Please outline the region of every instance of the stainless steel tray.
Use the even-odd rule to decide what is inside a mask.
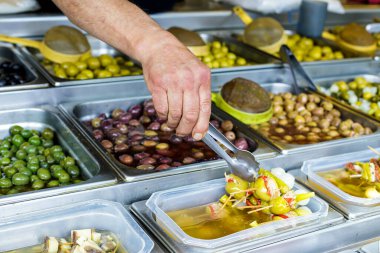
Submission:
[[[109,169],[107,171],[106,165],[98,162],[90,152],[84,146],[89,144],[84,142],[83,138],[79,139],[65,122],[59,117],[57,109],[47,106],[44,108],[29,108],[4,111],[0,111],[0,117],[1,121],[0,130],[0,139],[9,135],[9,128],[16,124],[31,129],[42,130],[46,127],[50,127],[55,131],[58,141],[65,151],[77,160],[85,181],[80,183],[66,186],[45,189],[34,191],[25,192],[17,194],[0,196],[0,205],[3,205],[12,203],[55,195],[79,191],[110,185],[116,183],[116,179]]]
[[[334,102],[333,102],[336,109],[340,111],[343,119],[350,118],[360,123],[364,126],[371,128],[374,133],[370,135],[356,137],[354,138],[345,138],[317,143],[313,144],[302,145],[296,144],[285,144],[278,141],[272,140],[264,136],[258,131],[252,129],[262,140],[272,146],[277,150],[283,154],[290,154],[300,152],[309,151],[315,149],[319,149],[335,145],[341,145],[348,144],[352,145],[356,142],[362,140],[368,140],[380,137],[380,125],[376,122],[363,116],[363,115],[350,110],[343,106]],[[262,84],[261,86],[268,91],[273,93],[288,92],[294,93],[292,85],[283,83],[270,83],[268,84]]]
[[[320,196],[342,213],[346,218],[350,220],[354,220],[372,216],[380,214],[380,206],[369,207],[357,206],[344,203],[333,198],[317,188],[311,186],[308,180],[306,175],[299,170],[301,169],[295,169],[289,171],[296,179],[300,183],[314,191]]]
[[[370,82],[380,83],[380,76],[377,75],[365,74],[357,75],[336,77],[332,78],[316,79],[314,80],[315,84],[320,86],[324,88],[330,88],[331,86],[334,82],[342,80],[347,82],[354,79],[356,77],[363,77]],[[343,106],[348,108],[353,111],[366,117],[368,117],[375,121],[380,122],[380,119],[376,119],[376,118],[356,108],[355,108],[339,99],[329,96],[320,91],[316,91],[317,93],[323,97],[328,97],[328,99],[332,100],[337,103]]]
[[[31,62],[44,76],[53,86],[64,86],[85,84],[89,84],[109,82],[123,82],[127,81],[143,79],[143,75],[129,76],[102,78],[83,80],[75,80],[58,78],[46,69],[41,63],[41,61],[43,58],[39,51],[33,48],[24,47],[20,47],[21,52],[28,58]],[[87,36],[89,42],[91,47],[91,51],[93,55],[97,56],[101,54],[108,54],[112,56],[122,56],[127,59],[128,57],[124,55],[104,42],[91,36]]]
[[[122,164],[114,158],[114,156],[107,153],[105,149],[92,137],[92,135],[81,122],[95,117],[101,113],[108,113],[117,108],[128,108],[133,105],[140,103],[151,97],[147,96],[134,98],[92,101],[80,103],[69,103],[58,105],[61,110],[86,137],[103,155],[112,166],[125,181],[129,181],[140,180],[168,175],[169,175],[207,169],[211,167],[215,167],[218,163],[222,164],[224,161],[220,160],[208,161],[183,166],[162,171],[142,171]],[[242,124],[238,123],[237,134],[250,140],[252,146],[256,146],[257,148],[254,153],[258,160],[274,156],[276,153],[266,145],[258,143],[255,144],[252,133],[247,127]],[[213,117],[221,120],[221,116],[215,114]]]
[[[327,216],[321,219],[321,222],[314,224],[305,224],[302,226],[289,230],[280,231],[280,229],[277,234],[266,235],[262,235],[262,237],[254,238],[248,241],[232,244],[228,247],[212,249],[204,249],[186,246],[186,245],[179,243],[173,239],[158,225],[149,209],[145,205],[146,201],[140,201],[132,204],[130,209],[133,214],[139,219],[141,223],[149,229],[167,249],[170,252],[250,252],[250,250],[262,247],[269,244],[275,244],[275,243],[283,240],[285,244],[287,239],[324,229],[344,222],[344,218],[337,212],[330,208]],[[280,247],[277,252],[281,252]]]
[[[0,63],[5,60],[8,60],[12,62],[17,63],[23,66],[26,72],[26,77],[27,83],[11,86],[4,86],[0,87],[0,91],[7,91],[22,90],[29,89],[44,88],[49,87],[49,83],[25,60],[21,53],[16,50],[13,46],[4,43],[0,43]]]
[[[46,209],[26,215],[17,215],[1,221],[0,228],[0,234],[1,238],[0,249],[1,252],[42,244],[46,236],[50,236],[64,238],[70,237],[70,230],[92,228],[114,233],[125,249],[129,252],[147,253],[152,251],[154,246],[153,242],[146,234],[133,218],[132,216],[121,204],[104,200],[92,200],[61,207]]]
[[[238,56],[244,57],[244,58],[253,63],[253,65],[241,66],[230,67],[224,68],[212,68],[211,71],[213,73],[219,73],[229,71],[235,71],[255,69],[264,67],[263,65],[264,63],[266,68],[268,64],[279,64],[282,62],[279,58],[260,50],[256,48],[243,43],[229,36],[224,35],[216,36],[206,33],[200,33],[200,35],[205,42],[207,43],[215,41],[220,41],[224,43],[229,47],[230,51],[234,53]]]

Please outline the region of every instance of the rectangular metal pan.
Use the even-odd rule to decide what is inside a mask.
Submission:
[[[363,116],[363,115],[350,110],[345,107],[340,105],[333,102],[336,109],[340,111],[343,119],[349,118],[356,121],[360,123],[364,126],[371,128],[374,133],[370,135],[362,136],[354,138],[346,138],[305,145],[293,144],[285,144],[278,141],[272,140],[264,136],[258,131],[252,129],[262,140],[270,145],[283,154],[289,154],[301,152],[308,151],[315,149],[320,149],[336,145],[345,144],[353,145],[357,141],[368,139],[368,140],[380,137],[380,131],[379,124],[376,122]],[[289,92],[293,93],[293,86],[289,84],[281,83],[270,83],[261,85],[266,91],[274,93]]]
[[[203,249],[187,246],[176,241],[172,238],[164,231],[161,228],[157,223],[150,210],[145,205],[146,201],[140,201],[132,204],[130,209],[133,214],[138,218],[140,222],[150,230],[166,248],[168,252],[248,252],[252,249],[256,249],[265,245],[289,239],[297,236],[316,231],[339,224],[344,223],[344,218],[337,212],[330,208],[327,216],[321,219],[319,223],[307,225],[296,228],[286,231],[282,231],[276,234],[268,235],[263,234],[262,236],[251,240],[229,245],[226,247],[215,249]]]
[[[138,104],[150,98],[149,96],[135,98],[92,101],[80,103],[68,103],[59,105],[60,109],[86,137],[103,155],[112,166],[125,181],[129,181],[140,180],[194,171],[202,170],[222,164],[225,161],[219,160],[213,161],[209,161],[187,165],[162,171],[142,171],[122,164],[115,159],[113,155],[108,154],[106,150],[92,137],[92,133],[90,133],[81,121],[90,119],[95,117],[101,113],[109,114],[113,109],[120,108],[126,109],[133,105]],[[257,159],[262,159],[275,156],[276,152],[275,152],[267,146],[261,143],[255,143],[254,137],[251,131],[243,124],[237,123],[236,128],[238,136],[245,137],[251,142],[251,146],[258,146],[254,153]],[[216,119],[223,119],[217,115],[212,115]]]
[[[45,108],[29,108],[4,111],[0,111],[1,124],[0,125],[0,139],[9,136],[9,128],[16,124],[28,129],[44,130],[47,126],[55,131],[58,142],[63,148],[66,153],[76,159],[80,168],[82,176],[85,181],[80,183],[61,187],[47,188],[40,190],[25,192],[17,194],[0,196],[0,205],[40,198],[44,198],[50,196],[78,191],[110,185],[116,183],[116,178],[113,174],[110,169],[107,169],[105,164],[97,161],[91,153],[84,146],[89,144],[84,142],[83,138],[78,138],[77,136],[63,120],[58,114],[56,109],[48,106]]]
[[[0,92],[5,91],[23,90],[30,89],[44,88],[49,87],[49,83],[32,67],[16,49],[12,46],[4,43],[4,44],[0,43],[0,63],[7,60],[12,62],[17,63],[24,67],[26,74],[25,72],[27,82],[23,84],[11,86],[4,86],[0,87]]]
[[[48,236],[59,238],[70,238],[70,234],[71,230],[86,229],[93,229],[108,232],[112,232],[117,238],[127,252],[147,253],[153,251],[154,243],[147,235],[137,223],[132,216],[121,204],[104,200],[93,200],[73,204],[66,206],[41,210],[30,214],[13,216],[3,222],[0,226],[0,234],[1,238],[0,249],[1,252],[12,250],[43,244],[45,237]]]
[[[265,68],[269,64],[279,64],[282,62],[279,58],[265,52],[257,49],[241,42],[229,36],[223,35],[217,36],[205,33],[199,33],[202,38],[206,43],[210,43],[214,41],[219,41],[226,44],[231,52],[246,59],[250,62],[253,62],[253,65],[241,66],[230,67],[224,68],[215,68],[211,69],[211,73],[219,73],[229,71],[236,71],[263,68],[266,63]]]
[[[51,73],[42,65],[41,61],[43,58],[39,51],[33,48],[24,47],[20,47],[21,52],[28,58],[31,62],[44,76],[53,86],[66,86],[73,85],[90,84],[106,82],[118,82],[136,80],[143,79],[143,75],[117,77],[80,80],[63,79],[57,77]],[[91,36],[87,36],[89,42],[91,47],[91,51],[94,56],[98,56],[102,54],[108,54],[112,56],[122,56],[127,59],[129,58],[104,42]]]
[[[376,75],[366,74],[358,74],[360,75],[345,76],[330,78],[316,79],[314,80],[315,84],[324,88],[330,88],[331,86],[334,82],[342,80],[343,81],[348,82],[356,77],[364,77],[367,81],[376,83],[380,83],[380,76]],[[369,118],[375,121],[380,122],[380,120],[358,109],[353,107],[339,99],[329,96],[320,91],[317,91],[318,94],[323,97],[328,97],[328,99],[332,100],[336,103],[348,108],[353,111],[364,116]],[[380,90],[380,86],[379,84],[379,88]]]

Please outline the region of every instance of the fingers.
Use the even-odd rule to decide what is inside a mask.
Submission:
[[[172,88],[167,91],[168,104],[169,106],[168,119],[167,123],[169,127],[173,129],[177,127],[181,119],[182,114],[183,98],[183,93],[181,89],[177,88]]]
[[[201,84],[199,88],[199,116],[196,124],[192,132],[192,135],[194,139],[198,140],[202,139],[207,131],[209,123],[211,112],[211,93],[210,76],[210,72],[208,68],[204,70],[203,70],[199,73],[201,82]]]
[[[199,95],[198,90],[194,89],[190,89],[192,90],[184,91],[183,100],[183,112],[181,120],[176,130],[177,135],[183,136],[191,133],[194,127],[197,122],[199,114]]]
[[[167,94],[165,90],[161,89],[155,89],[152,93],[152,98],[156,112],[157,112],[159,118],[164,120],[168,119],[168,115],[169,107],[168,103]]]

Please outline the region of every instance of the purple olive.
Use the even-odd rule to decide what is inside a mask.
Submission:
[[[111,129],[113,127],[113,123],[112,119],[106,119],[101,122],[101,126],[103,130],[103,131],[107,131]]]
[[[125,111],[119,108],[113,110],[111,116],[113,117],[111,118],[118,119],[119,119],[121,115],[125,113]]]
[[[142,145],[134,145],[136,146],[132,146],[132,151],[137,152],[142,152],[146,150],[146,149],[147,148]]]
[[[220,129],[220,122],[217,120],[211,120],[210,122],[214,127],[218,129],[219,127]]]
[[[116,127],[119,123],[120,125],[120,121],[118,120],[113,119],[113,123],[112,121],[114,127]]]
[[[185,157],[182,162],[184,163],[182,164],[189,164],[194,163],[197,161],[192,157]]]
[[[104,135],[102,131],[98,129],[97,129],[92,132],[93,136],[96,140],[101,141],[103,139]]]
[[[114,152],[119,153],[123,153],[127,151],[129,147],[128,146],[127,144],[123,143],[119,144],[116,144],[114,147]]]
[[[177,167],[182,166],[182,163],[178,162],[173,162],[171,165],[171,167]]]
[[[137,160],[141,160],[150,156],[150,154],[148,153],[143,152],[135,154],[134,155],[134,159]]]
[[[158,136],[154,136],[152,137],[146,138],[153,141],[158,142],[160,141],[160,137]]]
[[[174,144],[178,144],[182,143],[183,139],[180,137],[174,134],[170,137],[170,142]]]
[[[134,161],[132,156],[125,154],[120,156],[119,157],[119,161],[124,164],[127,165],[129,165],[133,163],[133,161]]]
[[[127,123],[131,126],[135,126],[136,127],[140,125],[140,122],[136,119],[132,119]]]
[[[204,142],[200,141],[196,141],[191,144],[194,145],[196,147],[205,147],[206,145]]]
[[[244,138],[239,138],[235,140],[234,145],[239,149],[244,150],[248,150],[249,146],[247,140]]]
[[[106,149],[112,149],[113,145],[113,143],[111,141],[107,140],[103,140],[102,142],[101,140],[101,145]]]
[[[158,160],[162,158],[162,155],[158,154],[153,154],[152,157]]]
[[[114,140],[123,134],[121,132],[120,130],[116,128],[113,128],[109,130],[106,133],[107,137],[112,140]]]
[[[196,141],[193,137],[192,139],[192,136],[188,135],[188,136],[183,137],[183,140],[186,142],[192,143]]]
[[[232,131],[228,131],[224,133],[225,137],[230,141],[233,142],[236,138],[236,136],[234,132]]]
[[[131,146],[135,146],[140,145],[140,141],[129,141],[129,145]]]
[[[128,132],[128,128],[125,124],[121,123],[120,123],[116,125],[116,128],[118,128],[122,134],[127,134]]]
[[[127,136],[123,135],[118,136],[115,140],[114,139],[115,144],[123,144],[127,143],[128,139]]]
[[[120,116],[119,118],[120,122],[125,123],[123,124],[128,124],[129,122],[132,118],[132,114],[128,112],[126,113],[125,113],[121,115]]]
[[[147,116],[144,115],[140,117],[139,121],[143,124],[149,124],[151,121],[151,119]]]
[[[152,130],[156,131],[160,130],[161,124],[158,122],[157,121],[150,123],[150,124],[147,128],[148,130]]]
[[[147,158],[143,158],[141,161],[140,159],[140,163],[141,165],[146,164],[154,165],[156,163],[156,159],[151,157],[145,157]]]
[[[98,118],[102,119],[100,120],[105,120],[107,117],[105,113],[100,113],[102,114],[99,114]]]
[[[146,164],[142,165],[140,165],[136,167],[136,169],[143,170],[152,170],[156,168],[152,165]]]
[[[156,150],[156,154],[157,153],[163,156],[173,157],[174,156],[174,152],[170,150],[166,149],[162,149],[164,150]]]
[[[95,118],[91,120],[91,126],[94,128],[99,128],[101,125],[101,119],[99,118]]]
[[[171,132],[174,130],[168,126],[167,123],[163,123],[160,128],[161,130],[162,131],[167,132]]]
[[[135,135],[131,137],[130,136],[130,141],[134,142],[135,141],[140,141],[144,139],[143,135],[137,134]]]
[[[172,163],[172,159],[169,157],[163,157],[159,159],[159,163],[164,164],[168,164]]]
[[[233,125],[232,121],[228,120],[226,120],[222,122],[221,127],[223,131],[231,131],[233,129]]]
[[[151,99],[147,99],[149,100],[145,100],[143,103],[143,106],[146,107],[153,106],[154,104],[153,105],[153,100]]]
[[[158,118],[155,120],[161,124],[165,123],[167,120],[167,119],[162,118]]]
[[[131,107],[128,111],[129,112],[132,114],[133,118],[135,118],[135,119],[141,116],[142,110],[142,106],[140,105],[135,105]]]
[[[157,167],[156,168],[157,171],[165,170],[171,167],[167,164],[162,164]]]
[[[145,111],[147,115],[151,117],[156,116],[156,111],[154,107],[155,106],[147,106],[146,108],[145,106]]]

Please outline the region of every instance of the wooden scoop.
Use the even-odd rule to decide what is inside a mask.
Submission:
[[[177,27],[172,27],[167,30],[171,33],[189,49],[194,55],[199,56],[205,56],[209,54],[209,49],[205,42],[203,40],[198,33],[183,28]]]

